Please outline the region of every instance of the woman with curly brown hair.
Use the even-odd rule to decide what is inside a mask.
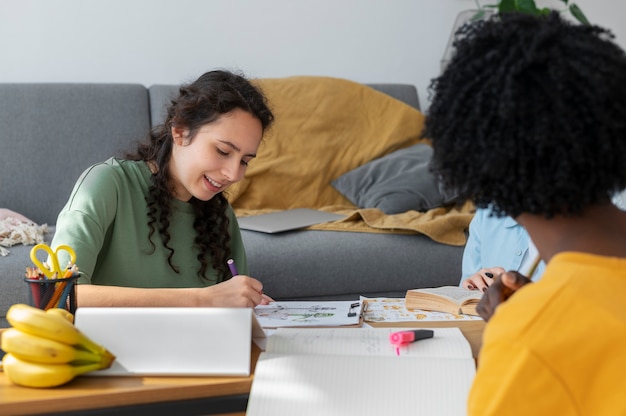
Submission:
[[[477,310],[488,321],[478,361],[478,370],[469,398],[469,415],[607,415],[626,414],[626,376],[626,214],[610,202],[613,195],[626,187],[626,53],[612,42],[612,35],[601,27],[570,24],[554,13],[543,17],[507,14],[468,26],[457,37],[457,53],[443,75],[433,82],[433,100],[426,121],[425,136],[432,139],[434,151],[432,166],[447,184],[481,208],[491,207],[497,215],[509,215],[527,230],[546,265],[542,278],[534,284],[516,272],[501,273],[487,290]]]
[[[77,291],[78,306],[199,306],[252,307],[270,299],[262,293],[262,283],[249,276],[241,235],[233,210],[223,194],[230,185],[243,179],[247,165],[255,156],[263,135],[274,119],[261,91],[239,74],[217,70],[205,73],[192,83],[180,87],[179,94],[169,105],[165,122],[151,131],[146,142],[122,159],[113,158],[90,167],[79,178],[66,205],[59,215],[52,248],[65,243],[74,248],[81,274]],[[241,274],[231,277],[227,263],[230,258],[234,259]]]

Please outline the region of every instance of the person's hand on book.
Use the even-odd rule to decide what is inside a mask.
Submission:
[[[497,275],[482,297],[476,309],[479,314],[487,323],[498,306],[509,298],[518,290],[532,281],[530,279],[515,271],[508,271]]]
[[[489,268],[482,268],[477,272],[470,276],[462,282],[462,287],[471,290],[478,290],[484,293],[493,282],[495,277],[505,272],[505,269],[501,267],[491,267]]]

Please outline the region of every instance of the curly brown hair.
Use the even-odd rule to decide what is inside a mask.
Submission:
[[[157,172],[151,176],[153,183],[149,190],[147,202],[150,232],[148,237],[154,252],[156,248],[152,239],[157,231],[165,248],[169,251],[168,264],[176,272],[180,272],[172,260],[175,251],[169,244],[171,237],[169,231],[173,190],[168,166],[172,150],[172,126],[189,130],[189,137],[193,139],[202,126],[214,122],[222,115],[237,109],[242,109],[258,118],[265,132],[275,119],[262,92],[248,81],[243,75],[223,70],[215,70],[203,74],[195,81],[180,87],[178,96],[170,102],[164,123],[152,129],[145,141],[139,145],[134,153],[129,153],[125,157],[131,160],[153,161],[157,166]],[[194,227],[196,232],[195,245],[199,250],[198,259],[200,265],[197,275],[206,280],[206,272],[210,264],[218,273],[218,282],[226,280],[230,277],[226,263],[231,254],[230,249],[229,219],[226,213],[229,204],[225,196],[219,193],[208,201],[203,201],[193,198],[188,202],[193,206],[195,214]]]

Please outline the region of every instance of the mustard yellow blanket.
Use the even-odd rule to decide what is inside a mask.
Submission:
[[[439,242],[454,245],[465,244],[465,230],[473,216],[474,208],[469,202],[462,207],[437,208],[426,212],[411,211],[394,215],[385,215],[382,211],[372,208],[359,209],[331,186],[331,181],[351,170],[394,151],[423,141],[420,136],[424,120],[422,113],[402,102],[362,84],[347,80],[325,77],[302,76],[285,78],[256,80],[257,85],[266,93],[276,121],[267,133],[257,153],[257,158],[250,163],[244,180],[229,189],[227,196],[239,216],[256,214],[287,209],[305,207],[346,214],[347,218],[341,221],[314,226],[310,229],[386,233],[422,233]]]

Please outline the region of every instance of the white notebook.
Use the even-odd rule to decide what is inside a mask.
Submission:
[[[87,373],[92,376],[117,375],[139,376],[152,375],[206,376],[215,375],[229,375],[246,376],[250,374],[251,345],[253,338],[265,338],[264,332],[258,323],[252,309],[248,308],[218,308],[114,307],[110,308],[98,307],[82,307],[77,309],[75,316],[75,326],[94,341],[105,347],[117,357],[110,369]]]
[[[265,352],[261,353],[256,366],[246,416],[291,416],[400,415],[414,415],[445,416],[466,414],[467,397],[475,374],[475,364],[469,344],[458,328],[436,328],[433,338],[418,341],[400,349],[399,357],[389,341],[389,334],[402,328],[280,328],[268,338]]]
[[[243,229],[267,233],[276,233],[303,228],[317,224],[334,221],[345,218],[345,215],[304,208],[298,208],[262,214],[240,217],[237,218],[240,228]]]

